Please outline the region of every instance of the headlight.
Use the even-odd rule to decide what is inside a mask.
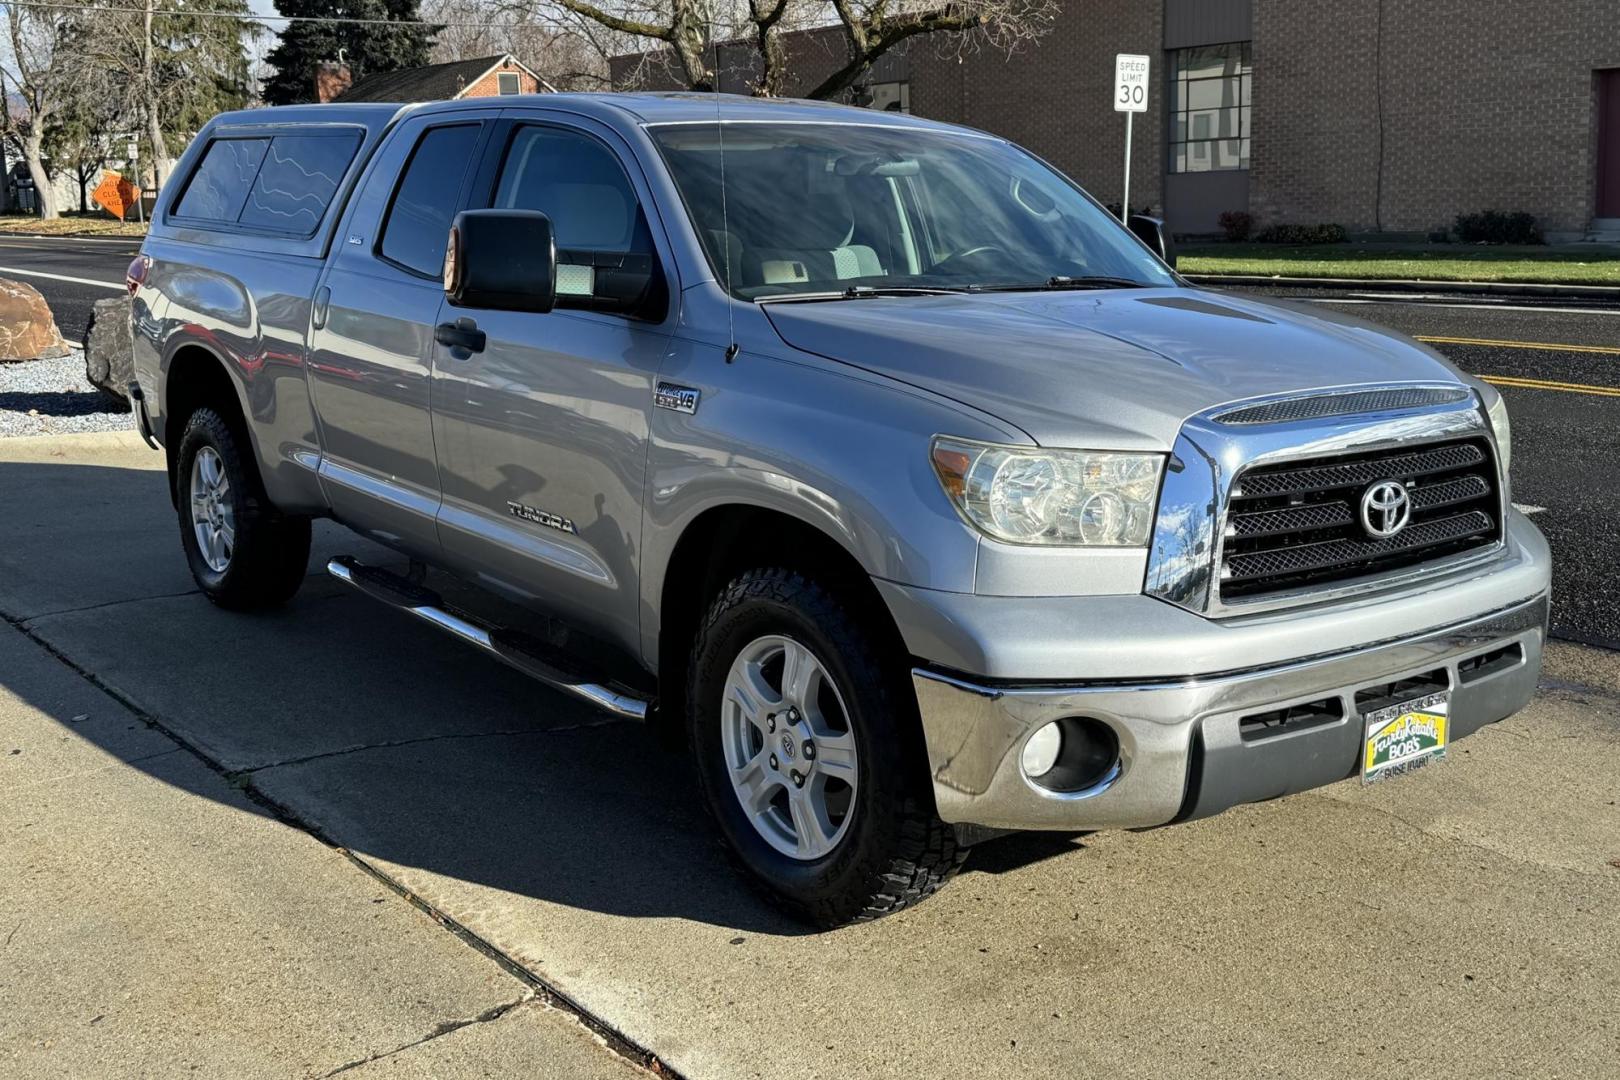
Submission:
[[[1511,435],[1509,415],[1504,400],[1498,392],[1494,399],[1488,406],[1488,414],[1497,442],[1501,459],[1501,470],[1505,476],[1509,471],[1511,460]]]
[[[1154,510],[1164,455],[997,446],[948,437],[937,437],[932,446],[932,463],[948,495],[968,522],[995,539],[1019,544],[1093,546],[1147,546],[1152,530]]]

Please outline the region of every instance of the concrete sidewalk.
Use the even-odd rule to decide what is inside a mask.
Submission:
[[[11,625],[0,623],[0,1076],[21,1078],[142,1076],[319,1077],[348,1068],[355,1077],[557,1076],[628,1080],[644,1073],[610,1051],[573,1017],[543,1005],[529,985],[468,946],[339,852],[276,819],[229,781]],[[0,479],[0,490],[14,507],[18,489]]]
[[[0,655],[0,684],[35,712],[41,741],[63,740],[81,756],[37,775],[93,772],[49,835],[14,864],[10,824],[0,854],[0,942],[11,929],[16,866],[40,866],[23,897],[80,930],[14,941],[0,957],[26,957],[28,991],[3,983],[4,1047],[58,1040],[106,1011],[89,989],[118,964],[120,993],[141,990],[140,970],[174,996],[151,999],[154,1072],[179,1072],[225,1023],[244,1049],[287,1040],[280,1076],[382,1052],[521,997],[522,983],[478,974],[497,968],[302,831],[312,829],[457,923],[614,1031],[690,1078],[1087,1075],[1234,1078],[1359,1074],[1445,1080],[1486,1075],[1610,1076],[1620,1060],[1620,966],[1613,928],[1620,923],[1620,662],[1613,653],[1555,645],[1545,692],[1529,710],[1458,745],[1447,763],[1372,789],[1349,783],[1157,832],[1021,836],[983,845],[948,891],[895,919],[811,935],[765,910],[729,873],[688,783],[686,763],[637,727],[601,718],[422,627],[314,577],[284,612],[243,617],[215,610],[190,589],[156,455],[140,446],[88,439],[0,440],[0,613],[125,698],[225,772],[174,773],[184,758],[115,725],[87,727],[85,703],[47,704],[28,669]],[[384,1060],[427,1073],[509,1047],[505,1026],[532,1023],[537,1046],[559,1018],[523,1007]],[[103,873],[147,920],[120,926],[122,902],[78,886]],[[132,823],[147,820],[179,858],[145,860]],[[319,551],[362,550],[360,542],[323,525]],[[180,912],[214,948],[186,952]],[[294,825],[263,816],[242,790],[280,806]],[[0,772],[0,807],[17,798]],[[236,982],[230,954],[253,976]]]

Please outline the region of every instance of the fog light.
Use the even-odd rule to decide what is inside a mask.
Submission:
[[[1045,775],[1056,765],[1061,752],[1063,743],[1062,732],[1058,722],[1050,722],[1038,729],[1025,743],[1021,758],[1022,768],[1026,775],[1032,779]]]

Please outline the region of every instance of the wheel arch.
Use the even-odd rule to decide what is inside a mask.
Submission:
[[[713,505],[696,514],[683,528],[666,563],[657,600],[656,643],[651,652],[657,664],[659,688],[659,722],[667,736],[677,739],[684,726],[686,676],[691,643],[699,623],[721,587],[745,570],[773,566],[802,571],[846,592],[877,623],[881,636],[903,654],[904,646],[900,632],[867,569],[848,547],[825,528],[777,507],[742,501]]]
[[[176,478],[176,463],[180,440],[190,416],[200,407],[214,408],[249,449],[255,446],[246,420],[241,389],[232,376],[228,365],[217,353],[200,343],[188,341],[175,348],[165,364],[162,386],[162,411],[164,430],[164,444],[170,482],[171,499],[178,505],[178,482]]]

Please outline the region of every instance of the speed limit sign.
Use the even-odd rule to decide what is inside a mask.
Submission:
[[[1126,114],[1124,179],[1121,206],[1121,219],[1127,222],[1130,215],[1129,204],[1132,126],[1134,114],[1146,112],[1148,107],[1150,58],[1145,55],[1117,54],[1114,99],[1115,110]]]
[[[1150,58],[1144,55],[1118,54],[1116,58],[1116,72],[1114,96],[1114,107],[1116,111],[1134,113],[1147,112]]]

